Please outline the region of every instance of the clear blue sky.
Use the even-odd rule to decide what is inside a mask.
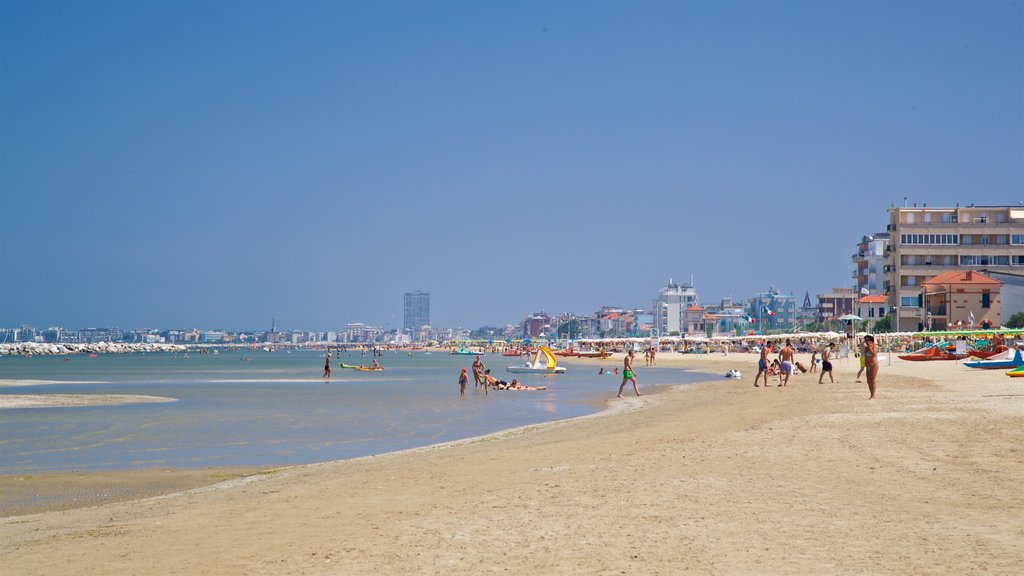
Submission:
[[[353,321],[400,327],[403,291],[431,291],[433,324],[471,327],[515,321],[534,311],[589,313],[602,305],[645,306],[669,278],[695,280],[703,301],[745,297],[771,286],[803,295],[851,284],[851,256],[861,235],[884,229],[888,205],[909,202],[1015,204],[1024,197],[1024,14],[1021,2],[333,3],[208,2],[4,3],[0,7],[0,325],[267,328],[273,312],[282,328],[332,329]]]

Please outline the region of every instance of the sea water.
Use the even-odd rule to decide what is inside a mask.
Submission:
[[[498,379],[550,387],[547,391],[492,391],[486,398],[470,380],[465,398],[459,398],[458,375],[475,357],[432,353],[385,352],[378,360],[387,369],[380,372],[363,372],[339,368],[335,357],[332,380],[322,380],[324,351],[224,352],[218,355],[161,353],[87,356],[13,357],[0,357],[0,379],[8,381],[43,381],[52,383],[0,388],[0,394],[131,394],[171,397],[175,402],[83,407],[0,409],[0,473],[83,470],[88,471],[162,467],[197,468],[216,466],[280,466],[358,457],[472,437],[520,426],[596,413],[616,393],[622,377],[610,373],[600,376],[596,365],[563,362],[569,371],[560,375],[508,374],[504,367],[522,360],[493,354],[481,358]],[[638,380],[643,391],[655,391],[659,386],[697,382],[709,376],[676,369],[645,367],[637,360]],[[374,358],[356,352],[342,353],[341,362],[369,365]],[[620,364],[604,361],[607,372]]]

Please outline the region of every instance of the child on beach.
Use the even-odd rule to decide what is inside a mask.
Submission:
[[[458,382],[460,387],[460,396],[465,397],[465,393],[468,382],[468,376],[466,368],[462,368],[461,374],[460,374]]]

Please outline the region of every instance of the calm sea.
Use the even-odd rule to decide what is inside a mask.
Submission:
[[[140,394],[176,398],[178,402],[92,407],[14,409],[0,411],[0,473],[82,470],[113,470],[150,467],[271,466],[299,464],[363,456],[477,436],[509,428],[594,413],[618,390],[619,376],[597,374],[598,368],[565,362],[568,373],[554,376],[515,375],[526,384],[550,386],[548,391],[492,391],[488,398],[475,391],[471,379],[465,400],[459,397],[457,379],[461,368],[470,366],[474,357],[388,351],[379,361],[387,368],[382,372],[358,372],[335,367],[333,381],[320,380],[325,355],[317,350],[178,355],[163,353],[122,355],[72,356],[66,364],[61,357],[0,357],[0,379],[58,381],[67,383],[0,388],[0,394],[55,393],[96,394]],[[709,375],[639,366],[638,376],[642,389],[652,391],[660,386],[706,380]],[[482,359],[499,379],[512,380],[504,367],[520,360],[487,354]],[[354,351],[341,359],[349,364],[368,364],[373,360]]]

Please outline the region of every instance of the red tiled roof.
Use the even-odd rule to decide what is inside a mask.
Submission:
[[[953,284],[973,284],[1002,285],[1002,282],[974,271],[948,271],[940,274],[924,281],[922,284],[934,285]]]
[[[702,311],[705,309],[704,308],[698,305],[694,305],[686,309],[689,311]]]
[[[867,296],[863,296],[859,301],[860,303],[871,304],[879,303],[879,304],[887,302],[887,296],[883,295],[871,295]]]

